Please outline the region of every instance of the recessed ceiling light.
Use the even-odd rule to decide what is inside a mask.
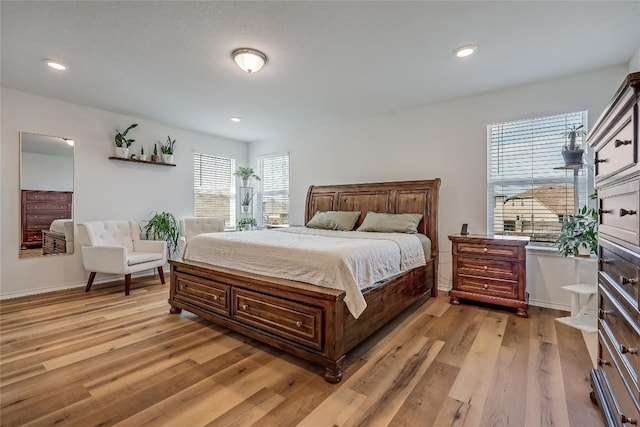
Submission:
[[[239,122],[243,119],[240,117],[231,117],[231,121],[235,122]]]
[[[455,55],[460,58],[466,57],[471,55],[477,50],[477,46],[475,45],[464,45],[454,50]]]
[[[45,59],[44,62],[51,68],[55,70],[62,71],[66,71],[68,68],[68,66],[57,61],[49,59]]]

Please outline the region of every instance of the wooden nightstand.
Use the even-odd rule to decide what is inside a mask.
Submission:
[[[528,295],[526,291],[526,258],[525,247],[528,243],[528,239],[491,237],[479,235],[458,235],[449,235],[452,245],[452,288],[449,292],[451,304],[459,304],[459,298],[516,308],[518,317],[528,317]]]

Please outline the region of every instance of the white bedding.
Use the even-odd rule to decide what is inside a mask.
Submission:
[[[72,219],[59,219],[52,221],[52,222],[50,226],[50,231],[62,234],[66,233],[65,232],[65,223],[69,223],[72,222]]]
[[[292,228],[244,232],[210,233],[197,235],[187,242],[184,257],[186,261],[193,261],[280,278],[294,280],[345,291],[345,302],[353,317],[358,318],[367,306],[361,290],[383,280],[426,264],[422,242],[416,235],[399,233],[373,233],[310,229],[303,227]]]

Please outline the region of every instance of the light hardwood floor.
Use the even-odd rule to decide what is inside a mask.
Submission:
[[[97,285],[87,294],[81,288],[0,302],[0,418],[2,426],[81,426],[104,425],[137,426],[400,426],[602,426],[602,417],[588,398],[590,359],[580,332],[553,321],[565,313],[532,307],[529,319],[520,319],[508,311],[473,305],[449,305],[446,295],[433,299],[392,322],[352,352],[346,364],[345,376],[340,384],[327,384],[322,377],[322,369],[186,313],[169,315],[168,288],[156,279],[133,279],[131,296],[124,296],[123,285]]]

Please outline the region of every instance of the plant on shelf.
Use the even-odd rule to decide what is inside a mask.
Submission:
[[[251,205],[252,193],[251,191],[245,191],[241,199],[241,205],[243,213],[248,213],[250,205]]]
[[[173,214],[166,212],[155,212],[150,220],[144,227],[145,237],[152,240],[163,240],[167,242],[168,257],[173,257],[177,252],[179,233],[179,226]]]
[[[146,156],[144,151],[144,147],[142,146],[141,146],[139,158],[139,160],[146,161]]]
[[[240,218],[237,222],[237,226],[239,230],[241,230],[245,231],[249,229],[253,226],[257,226],[257,223],[255,219],[250,217],[251,218]]]
[[[117,157],[125,158],[129,158],[129,148],[135,140],[125,138],[130,130],[138,126],[135,122],[122,132],[116,129],[116,134],[114,138],[115,144],[115,151]]]
[[[160,149],[162,154],[163,162],[166,163],[172,163],[174,154],[174,147],[176,140],[169,137],[171,136],[167,136],[167,140],[166,143],[158,142],[160,145]]]
[[[597,210],[583,205],[573,217],[562,225],[560,235],[556,241],[559,253],[564,256],[580,256],[587,257],[591,254],[596,254],[598,249],[597,232]]]
[[[242,181],[242,187],[247,187],[248,185],[249,179],[253,177],[254,178],[259,181],[260,177],[256,175],[253,168],[245,167],[238,167],[236,171],[235,170],[234,175],[240,177]]]
[[[586,135],[587,134],[582,125],[573,125],[563,134],[567,139],[562,150],[562,154],[566,165],[575,165],[583,163],[582,158],[584,151],[579,143],[576,143],[577,137]]]
[[[154,144],[154,148],[153,153],[151,159],[152,162],[156,162],[158,159],[158,155],[157,144],[158,143]]]

